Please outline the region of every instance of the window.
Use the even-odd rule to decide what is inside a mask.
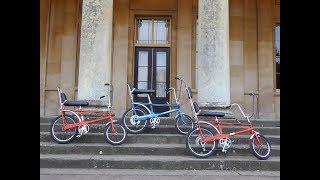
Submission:
[[[277,25],[275,28],[275,55],[276,71],[276,89],[280,89],[280,25]]]
[[[167,19],[137,19],[136,24],[137,28],[136,39],[136,43],[140,45],[166,45],[170,44],[169,37],[169,27],[170,21]]]
[[[151,44],[152,42],[152,20],[143,20],[141,19],[137,21],[137,43],[142,44]]]

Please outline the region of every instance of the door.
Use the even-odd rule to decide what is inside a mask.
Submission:
[[[163,103],[169,102],[169,94],[166,93],[166,89],[169,88],[170,84],[169,80],[170,74],[170,59],[169,48],[144,47],[136,47],[135,56],[135,68],[134,87],[140,89],[152,89],[156,91],[155,93],[150,95],[151,101],[154,103],[160,103],[165,104]],[[147,95],[143,94],[139,94],[134,96],[135,101],[140,102],[148,102]],[[169,107],[154,107],[154,112],[161,112],[169,110]]]

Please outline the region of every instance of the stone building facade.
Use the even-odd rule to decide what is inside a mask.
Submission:
[[[173,77],[178,76],[182,78],[191,86],[196,99],[201,106],[210,106],[225,105],[235,101],[248,108],[252,106],[252,99],[249,92],[258,92],[258,99],[255,103],[256,110],[259,118],[272,119],[280,119],[280,50],[279,46],[280,14],[280,0],[66,0],[41,0],[40,28],[40,71],[40,116],[51,116],[57,114],[58,106],[57,85],[61,88],[70,99],[79,99],[96,100],[107,91],[102,84],[109,82],[113,84],[112,94],[113,98],[113,106],[117,116],[121,116],[130,103],[126,83],[133,83],[140,88],[156,89],[154,100],[164,102],[173,99],[164,93],[165,88],[179,86]]]

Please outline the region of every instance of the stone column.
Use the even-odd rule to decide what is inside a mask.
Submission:
[[[112,38],[112,30],[113,8],[113,0],[83,0],[82,18],[81,27],[80,54],[79,62],[78,91],[78,99],[97,100],[99,99],[99,97],[105,94],[107,89],[104,85],[104,83],[110,83],[111,70]]]
[[[275,118],[275,113],[274,80],[274,68],[273,45],[273,25],[272,2],[265,0],[257,0],[258,30],[258,69],[259,91],[259,118],[270,119]]]
[[[199,0],[198,35],[197,45],[198,47],[198,52],[196,64],[196,83],[198,91],[198,102],[202,105],[225,105],[230,103],[230,83],[229,60],[229,5],[228,0]]]
[[[177,1],[178,6],[177,27],[177,75],[181,78],[191,87],[191,61],[192,43],[191,45],[192,39],[192,4],[190,1],[182,0]],[[182,102],[186,102],[188,103],[182,103],[182,109],[185,114],[191,115],[191,108],[189,104],[187,94],[183,86],[181,89],[182,90],[180,98]],[[180,83],[181,82],[177,81],[177,90],[180,90]],[[172,101],[174,101],[174,97],[175,96],[171,95]]]
[[[128,62],[129,26],[130,0],[123,0],[119,1],[115,1],[114,4],[114,35],[113,33],[114,38],[113,45],[114,49],[113,52],[112,75],[112,83],[114,88],[113,91],[113,110],[115,113],[116,117],[121,117],[124,112],[125,112],[127,108],[126,104],[128,99],[128,92],[126,84],[127,82],[128,71],[127,73]]]

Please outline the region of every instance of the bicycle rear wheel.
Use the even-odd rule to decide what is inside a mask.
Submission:
[[[209,137],[214,135],[211,131],[205,128],[193,128],[188,134],[186,140],[186,146],[190,153],[196,157],[199,158],[204,158],[208,157],[214,153],[215,149],[215,141],[211,142],[201,142],[200,139],[204,137]],[[200,131],[201,129],[202,133]]]
[[[194,120],[189,116],[185,114],[181,114],[180,116],[180,114],[175,118],[176,122],[175,126],[177,130],[179,133],[184,135],[188,134],[188,132],[194,128]]]
[[[106,127],[104,133],[105,138],[106,142],[107,142],[113,145],[118,145],[122,144],[125,140],[127,135],[125,128],[120,124],[116,123],[109,123]]]
[[[75,137],[78,131],[78,127],[73,128],[66,130],[63,129],[63,125],[69,125],[73,124],[77,122],[77,119],[69,115],[64,115],[65,119],[65,123],[63,123],[63,116],[61,115],[59,116],[53,120],[50,126],[50,134],[52,139],[56,142],[60,144],[66,144],[72,141]]]
[[[130,109],[126,111],[123,115],[122,120],[124,127],[128,132],[135,134],[143,132],[145,129],[148,119],[140,121],[137,121],[136,118],[138,116],[142,116],[146,114],[146,111],[143,109],[139,107],[138,108]]]

